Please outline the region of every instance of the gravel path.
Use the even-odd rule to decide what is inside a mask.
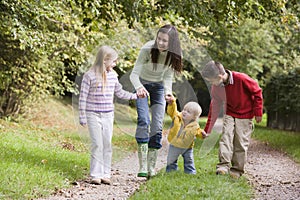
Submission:
[[[300,200],[300,165],[293,161],[284,154],[273,149],[263,143],[251,139],[248,155],[248,162],[246,166],[246,176],[255,189],[255,200]],[[52,196],[48,198],[39,200],[77,200],[81,199],[90,200],[99,199],[112,200],[126,199],[132,195],[140,186],[142,184],[146,182],[146,178],[140,178],[136,177],[138,166],[137,153],[126,156],[120,163],[114,163],[112,167],[112,185],[94,185],[88,184],[89,180],[84,180],[76,182],[72,188],[65,190],[59,190]],[[164,168],[166,166],[167,148],[167,141],[165,135],[163,138],[163,147],[159,152],[156,166],[157,170]],[[216,127],[220,131],[222,122],[220,120]]]
[[[112,168],[112,185],[105,185],[103,184],[99,185],[95,185],[89,184],[89,180],[84,180],[76,182],[72,188],[65,190],[59,190],[52,196],[48,198],[39,200],[77,200],[81,199],[88,200],[122,200],[126,199],[132,195],[140,186],[142,184],[146,182],[146,178],[141,178],[136,176],[138,171],[138,157],[136,152],[127,156],[121,161],[117,163],[113,163]],[[165,135],[163,138],[163,147],[159,151],[157,160],[156,169],[158,171],[166,166],[167,150],[167,140]]]
[[[249,148],[248,157],[248,163],[246,166],[246,175],[249,179],[250,183],[254,186],[256,194],[255,200],[300,200],[300,165],[296,163],[292,160],[285,154],[281,152],[275,150],[268,146],[267,144],[253,140],[252,140]]]

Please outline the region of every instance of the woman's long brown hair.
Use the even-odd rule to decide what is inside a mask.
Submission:
[[[182,72],[183,65],[182,62],[182,51],[181,47],[177,30],[173,25],[168,24],[163,26],[158,30],[157,35],[161,32],[169,35],[169,45],[167,51],[168,51],[165,63],[165,65],[168,65],[177,72],[179,73]],[[155,43],[151,51],[151,58],[153,65],[153,69],[155,70],[157,69],[157,65],[158,59],[160,53],[158,49],[157,41],[155,39]]]

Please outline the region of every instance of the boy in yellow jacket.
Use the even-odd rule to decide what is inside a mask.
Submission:
[[[175,98],[170,95],[165,98],[168,104],[167,110],[167,114],[172,118],[172,124],[168,136],[168,140],[170,144],[168,153],[167,162],[166,172],[169,172],[178,170],[178,166],[177,162],[180,155],[182,155],[184,162],[184,172],[188,174],[196,174],[196,169],[195,169],[193,153],[194,140],[196,137],[204,139],[206,136],[206,132],[200,128],[198,120],[202,112],[202,110],[199,104],[195,102],[188,102],[183,108],[182,112],[178,112]]]

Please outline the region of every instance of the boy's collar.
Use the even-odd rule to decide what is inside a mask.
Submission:
[[[233,84],[233,81],[232,72],[228,70],[225,70],[226,74],[227,74],[227,78],[226,78],[225,82],[222,83],[222,86],[226,86],[230,84]]]

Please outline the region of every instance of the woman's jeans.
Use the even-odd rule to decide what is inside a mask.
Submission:
[[[91,139],[91,149],[90,172],[90,176],[93,178],[111,178],[111,170],[112,148],[112,141],[111,143],[112,138],[113,128],[114,112],[102,113],[91,112],[87,112],[87,123]]]
[[[187,149],[183,148],[179,148],[174,146],[170,144],[169,147],[168,153],[167,162],[166,172],[177,171],[178,169],[178,164],[177,164],[179,156],[182,155],[183,159],[184,159],[184,172],[188,174],[196,174],[196,169],[195,169],[193,153],[193,148],[189,148]]]
[[[148,97],[142,98],[138,98],[136,102],[138,118],[136,133],[136,139],[137,143],[148,143],[148,147],[158,149],[162,147],[161,141],[162,137],[163,120],[165,111],[165,105],[166,103],[164,97],[164,87],[162,82],[149,82],[144,85],[150,95],[150,110],[149,108]],[[150,111],[152,117],[150,123]]]

